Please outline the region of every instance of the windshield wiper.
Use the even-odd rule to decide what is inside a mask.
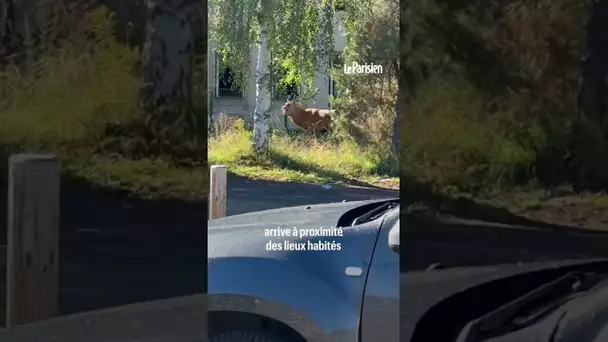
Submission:
[[[604,278],[594,273],[569,272],[565,275],[533,290],[489,313],[468,323],[461,331],[455,342],[475,342],[501,335],[515,330],[562,306],[566,302],[597,285]]]
[[[376,219],[384,214],[391,209],[396,208],[399,204],[399,200],[390,201],[383,204],[358,217],[353,221],[352,226],[358,225],[364,223],[372,221]]]

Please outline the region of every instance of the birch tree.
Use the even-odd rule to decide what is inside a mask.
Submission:
[[[268,77],[266,77],[268,73],[269,54],[268,35],[268,25],[271,20],[264,11],[264,0],[259,0],[256,14],[258,19],[259,39],[257,46],[258,53],[256,67],[256,72],[255,76],[256,80],[256,104],[253,115],[254,122],[253,145],[255,151],[268,150],[268,122],[270,106],[270,88],[267,83]]]
[[[166,149],[171,150],[174,143],[183,141],[182,137],[190,135],[194,131],[195,119],[193,110],[192,95],[194,60],[194,38],[193,25],[200,13],[200,0],[147,0],[148,12],[148,18],[145,42],[142,55],[142,81],[140,110],[144,118],[146,128],[149,132],[148,138],[154,147],[161,150]]]
[[[272,84],[269,80],[300,83],[304,92],[314,87],[315,81],[319,76],[317,71],[324,62],[328,60],[333,50],[333,19],[334,11],[333,0],[209,0],[210,20],[209,25],[211,42],[222,58],[223,62],[234,70],[241,71],[234,74],[234,82],[246,90],[248,77],[254,77],[256,90],[255,109],[253,115],[254,126],[252,144],[253,148],[257,153],[268,150],[268,126]],[[251,60],[250,54],[253,47],[258,55],[254,62],[256,67],[254,75],[249,74]],[[278,80],[276,72],[279,67],[288,71]]]

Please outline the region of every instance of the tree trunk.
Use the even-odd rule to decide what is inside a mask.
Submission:
[[[401,109],[402,107],[400,102],[402,98],[401,91],[397,91],[397,98],[395,104],[395,116],[393,121],[391,139],[391,150],[395,157],[399,158],[398,157],[400,153],[400,137],[399,133],[400,131],[399,127],[401,122]]]
[[[147,142],[157,151],[172,151],[176,143],[181,144],[196,132],[196,122],[193,109],[192,94],[195,48],[193,25],[200,4],[198,0],[148,0],[148,17],[145,42],[142,57],[142,81],[140,97],[140,108],[145,124]]]
[[[587,41],[586,54],[582,68],[582,79],[579,97],[579,106],[581,114],[580,131],[575,133],[578,139],[581,156],[581,170],[583,174],[579,175],[580,181],[585,182],[600,182],[608,185],[608,167],[605,156],[608,151],[608,120],[606,120],[607,105],[606,100],[606,79],[608,75],[608,0],[597,0],[592,2],[591,14],[587,27]]]
[[[333,1],[328,0],[323,7],[319,20],[320,31],[316,38],[316,46],[317,56],[315,76],[315,80],[314,84],[316,89],[314,94],[312,105],[318,108],[329,108],[329,93],[320,93],[320,89],[325,89],[329,84],[329,77],[328,73],[330,66],[332,51],[325,51],[326,41],[333,39],[333,18],[332,13]],[[332,30],[325,30],[329,24]]]
[[[257,152],[268,151],[268,127],[270,104],[270,93],[267,80],[269,56],[268,43],[268,36],[266,27],[262,21],[260,24],[260,40],[258,44],[258,55],[256,67],[256,104],[253,117],[254,121],[253,140],[253,149]]]

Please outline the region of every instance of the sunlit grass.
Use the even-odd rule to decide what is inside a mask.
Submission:
[[[226,165],[232,173],[247,177],[272,180],[321,183],[326,182],[348,183],[354,181],[364,181],[375,183],[380,179],[388,177],[384,171],[389,169],[380,155],[363,149],[355,143],[350,141],[338,143],[323,138],[317,139],[303,135],[293,136],[282,133],[272,134],[269,141],[269,150],[267,154],[259,155],[253,152],[251,132],[244,129],[242,121],[236,121],[235,127],[223,131],[209,138],[208,149],[208,160],[210,164],[219,164]]]

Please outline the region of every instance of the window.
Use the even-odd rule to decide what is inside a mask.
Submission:
[[[336,81],[330,77],[329,78],[329,95],[334,96],[332,97],[336,98],[338,97],[338,93],[336,89]]]
[[[343,57],[341,52],[339,52],[335,51],[332,56],[331,65],[334,72],[339,72],[340,69],[343,68]],[[329,85],[328,89],[329,91],[329,95],[334,96],[332,97],[336,98],[340,95],[338,90],[336,81],[330,75],[329,77]]]
[[[283,100],[292,99],[298,96],[298,87],[296,83],[292,81],[292,83],[284,85],[277,85],[275,84],[273,88],[274,98],[276,100]]]
[[[216,52],[216,97],[232,97],[243,98],[243,93],[241,87],[234,84],[234,73],[232,69],[222,63],[220,56]]]

